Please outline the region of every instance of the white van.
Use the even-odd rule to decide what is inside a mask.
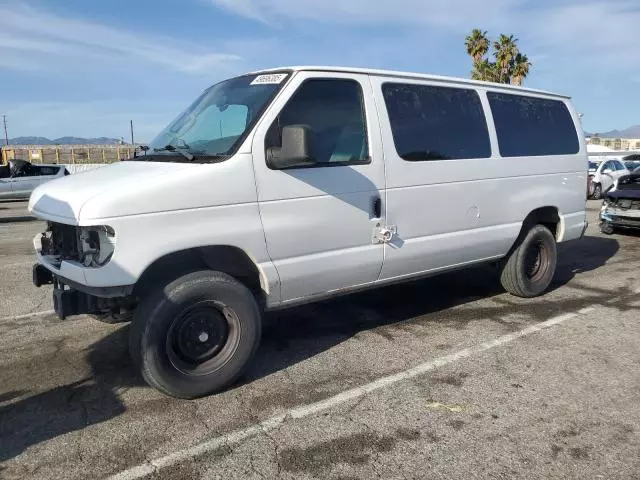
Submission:
[[[47,231],[35,238],[34,284],[54,284],[54,307],[61,317],[89,312],[106,322],[133,319],[129,350],[147,382],[167,394],[188,399],[217,391],[233,382],[246,366],[260,342],[261,312],[486,262],[499,264],[503,288],[520,297],[533,297],[547,290],[556,269],[556,243],[580,238],[586,229],[585,194],[588,161],[580,121],[568,97],[510,86],[408,73],[327,67],[303,67],[263,71],[226,80],[211,87],[150,143],[146,155],[40,186],[30,198],[29,211],[48,222]]]

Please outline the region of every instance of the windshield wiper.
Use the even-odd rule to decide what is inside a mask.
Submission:
[[[153,151],[156,152],[166,151],[173,152],[178,152],[190,161],[194,160],[195,156],[189,152],[189,146],[185,144],[184,146],[177,146],[170,144],[168,144],[161,148],[154,148]]]

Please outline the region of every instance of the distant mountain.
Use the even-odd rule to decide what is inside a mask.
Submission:
[[[53,142],[47,138],[43,137],[29,136],[23,137],[17,137],[9,140],[9,144],[16,145],[49,145]]]
[[[9,143],[12,145],[57,145],[55,144],[64,145],[93,145],[116,144],[120,143],[120,140],[106,137],[92,138],[85,138],[68,136],[57,138],[52,140],[44,137],[30,136],[23,136],[9,139]]]
[[[599,137],[620,138],[640,138],[640,125],[635,125],[623,130],[614,130],[606,132],[598,132]],[[593,136],[593,133],[588,133],[587,136]]]

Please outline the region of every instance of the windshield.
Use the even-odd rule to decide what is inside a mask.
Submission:
[[[596,162],[589,161],[589,170],[593,170],[597,169],[598,165]]]
[[[243,76],[221,82],[209,88],[150,143],[146,156],[171,156],[171,161],[192,160],[198,161],[230,155],[239,144],[288,77],[288,73]],[[145,156],[141,156],[136,160],[144,160]]]

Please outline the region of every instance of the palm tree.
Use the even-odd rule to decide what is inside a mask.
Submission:
[[[466,42],[465,42],[467,53],[473,58],[474,68],[478,66],[483,58],[489,50],[489,41],[487,37],[487,32],[479,29],[473,29],[470,35],[466,37]]]
[[[472,79],[485,81],[492,82],[499,82],[499,73],[495,63],[490,62],[486,59],[482,59],[478,64],[474,65],[474,68],[472,72]]]
[[[515,57],[511,71],[512,75],[512,84],[520,86],[525,78],[528,76],[530,69],[532,65],[529,61],[527,56],[523,54],[517,53]]]
[[[509,68],[518,53],[517,41],[512,34],[508,36],[501,34],[498,41],[494,41],[494,54],[498,67],[500,70],[499,83],[510,83]]]

